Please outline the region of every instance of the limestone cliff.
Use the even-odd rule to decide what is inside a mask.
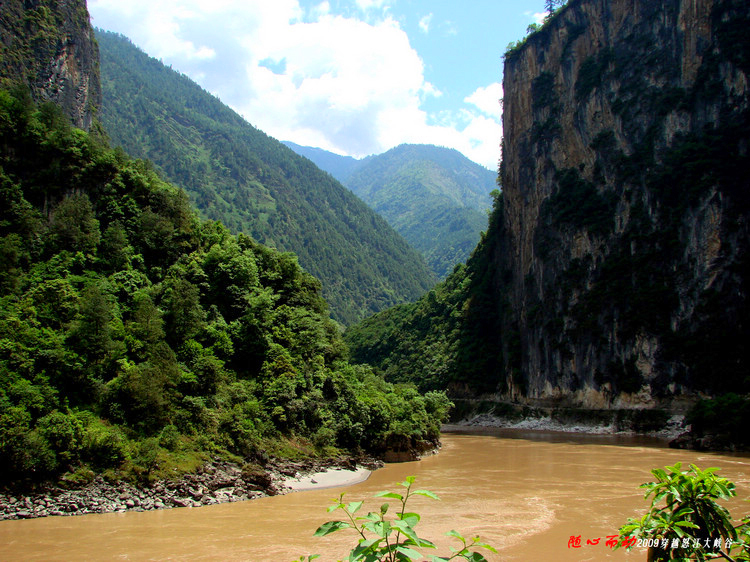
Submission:
[[[499,392],[509,398],[597,407],[645,407],[672,402],[699,392],[747,391],[750,384],[748,277],[750,194],[750,117],[748,75],[750,67],[750,3],[743,0],[573,0],[541,30],[506,55],[504,73],[504,141],[501,173],[503,189],[501,227],[488,235],[504,237],[494,242],[495,291],[507,301],[500,338],[505,365],[497,376]]]
[[[11,81],[27,83],[36,102],[51,101],[61,106],[76,127],[87,129],[91,127],[94,115],[101,102],[101,94],[98,65],[99,55],[90,22],[85,0],[0,0],[0,83]]]

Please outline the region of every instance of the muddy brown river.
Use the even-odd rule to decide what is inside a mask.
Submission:
[[[343,490],[348,501],[366,499],[365,508],[377,511],[384,500],[371,498],[378,491],[397,488],[394,484],[409,475],[417,476],[417,486],[437,493],[441,502],[417,496],[411,507],[424,517],[416,529],[441,547],[434,554],[444,554],[457,544],[443,534],[454,528],[468,537],[477,534],[498,549],[498,555],[489,554],[489,560],[524,561],[646,560],[644,549],[610,551],[605,543],[629,517],[641,514],[647,506],[638,485],[651,479],[650,470],[679,462],[696,464],[702,468],[713,466],[737,484],[738,497],[725,504],[737,518],[748,510],[742,499],[750,497],[750,456],[671,450],[658,441],[625,437],[494,430],[473,433],[444,433],[442,452],[419,462],[389,465],[373,473],[367,481],[344,488],[309,491],[239,503],[190,508],[0,522],[0,562],[20,560],[208,560],[291,561],[307,554],[321,554],[322,561],[343,559],[357,540],[351,529],[322,539],[311,536],[319,525],[333,517],[325,509]],[[571,548],[570,537],[581,537],[581,548]]]

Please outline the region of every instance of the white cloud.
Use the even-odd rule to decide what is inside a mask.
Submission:
[[[431,21],[433,17],[432,12],[420,19],[419,23],[419,27],[422,32],[426,34],[429,33]]]
[[[473,105],[486,115],[491,117],[495,117],[499,119],[501,111],[500,101],[503,96],[503,90],[502,83],[497,82],[485,87],[481,87],[476,90],[469,96],[464,99],[464,101]]]
[[[244,116],[252,124],[274,137],[355,156],[379,153],[405,142],[429,143],[452,147],[490,168],[496,167],[500,140],[497,84],[478,89],[465,100],[467,107],[462,111],[454,111],[451,119],[436,119],[421,108],[424,99],[442,95],[438,88],[425,79],[423,62],[399,23],[387,15],[388,0],[356,0],[362,10],[386,10],[372,21],[331,15],[329,2],[322,2],[305,14],[297,0],[133,0],[88,0],[95,25],[124,34],[149,53],[188,75]]]
[[[320,17],[318,16],[328,15],[331,9],[330,4],[327,0],[324,1],[313,9],[316,16]]]

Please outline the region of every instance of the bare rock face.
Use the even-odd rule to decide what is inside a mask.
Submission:
[[[70,118],[74,126],[88,130],[101,103],[101,90],[99,78],[98,49],[91,26],[85,0],[0,0],[0,84],[7,85],[11,82],[27,83],[35,102],[53,102],[59,105]]]
[[[494,266],[503,273],[495,291],[504,293],[508,307],[501,336],[506,363],[499,387],[504,398],[597,407],[645,408],[673,404],[699,391],[711,394],[745,389],[750,360],[746,347],[750,319],[748,303],[750,184],[747,173],[750,144],[750,108],[748,78],[750,70],[750,3],[738,0],[572,0],[551,22],[505,56],[504,80],[503,207]]]

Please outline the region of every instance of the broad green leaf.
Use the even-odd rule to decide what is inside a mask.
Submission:
[[[360,540],[358,546],[353,549],[350,553],[350,558],[355,560],[359,559],[364,555],[372,553],[376,549],[379,544],[384,539],[380,538],[374,538],[372,539],[364,540]]]
[[[333,500],[336,502],[328,507],[328,511],[329,513],[336,510],[336,509],[343,508],[344,506],[343,501],[344,493],[342,493],[337,500]]]
[[[396,546],[396,551],[408,557],[412,560],[417,560],[422,558],[422,554],[417,551],[404,546]]]
[[[451,536],[457,538],[463,542],[465,542],[464,538],[460,533],[455,530],[451,530],[446,533],[447,536]]]
[[[419,539],[417,535],[415,530],[406,522],[402,520],[396,520],[391,523],[393,527],[398,529],[402,533],[416,544],[418,544]]]
[[[364,524],[364,528],[369,531],[380,537],[386,537],[390,535],[392,531],[392,529],[389,521],[378,521],[376,522],[369,522]]]
[[[358,501],[360,502],[351,502],[347,507],[347,511],[351,514],[355,514],[362,506],[364,502],[362,501]]]
[[[405,513],[401,515],[400,514],[399,518],[404,521],[408,523],[411,527],[415,527],[421,519],[420,515],[416,513]]]
[[[486,549],[494,553],[497,553],[497,550],[489,544],[476,541],[478,542],[473,543],[472,547],[473,546]]]
[[[437,548],[437,546],[432,542],[426,539],[424,539],[420,538],[417,546],[418,546],[422,548]]]
[[[351,528],[351,524],[347,522],[341,521],[330,521],[323,524],[315,531],[314,536],[325,536],[334,532],[344,529]]]
[[[658,468],[651,471],[658,479],[662,481],[667,479],[667,477],[666,472],[662,469]]]
[[[377,537],[379,538],[366,539],[368,540],[362,539],[360,540],[359,545],[360,546],[366,549],[371,547],[380,543],[384,539]]]
[[[394,499],[401,500],[403,499],[403,496],[394,492],[383,491],[381,492],[376,493],[374,497],[381,497]]]
[[[441,499],[436,495],[436,494],[428,490],[417,490],[412,492],[413,495],[419,495],[428,497],[437,500]]]

